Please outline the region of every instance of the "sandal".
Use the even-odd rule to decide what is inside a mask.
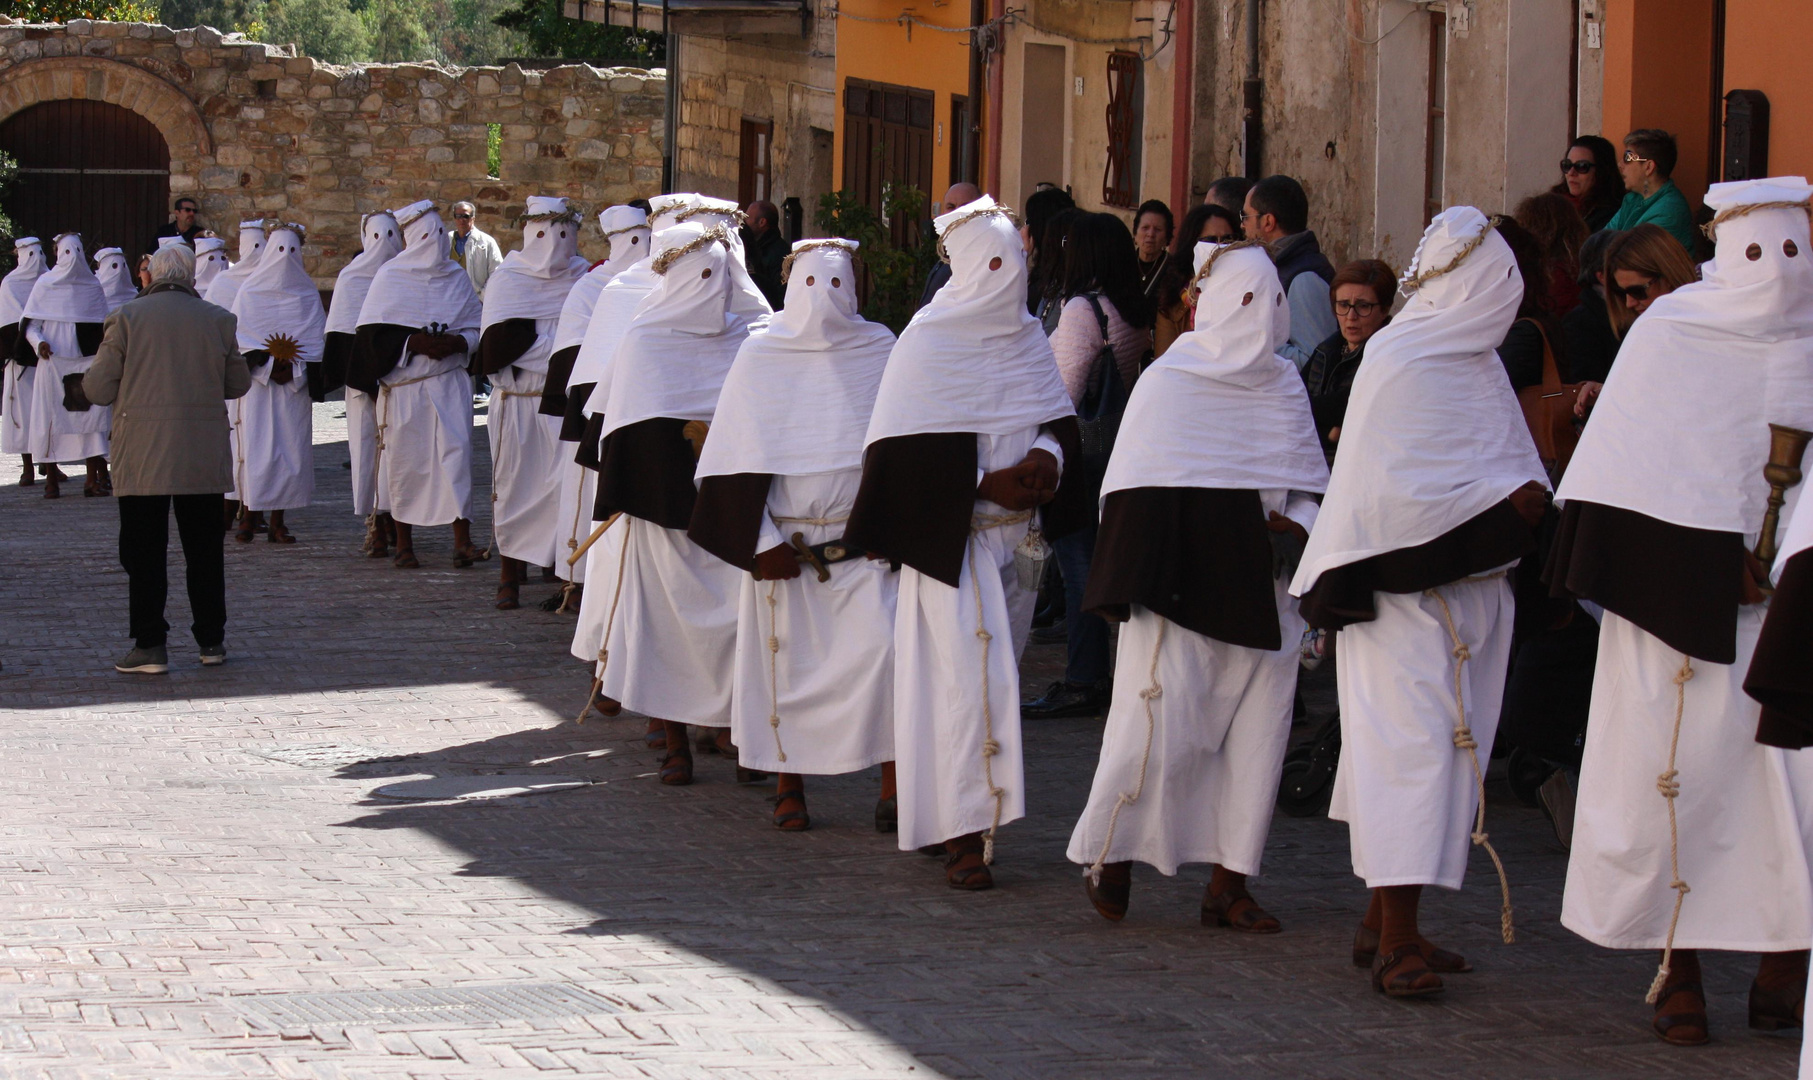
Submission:
[[[898,833],[898,796],[878,800],[875,810],[875,825],[877,833],[890,834]]]
[[[1371,966],[1373,989],[1392,997],[1399,998],[1427,996],[1441,992],[1444,988],[1440,977],[1430,969],[1424,959],[1420,945],[1413,943],[1401,947],[1386,955],[1375,955]]]
[[[1709,1041],[1709,1028],[1702,983],[1696,980],[1665,987],[1657,1002],[1651,1028],[1663,1041],[1678,1046],[1690,1046],[1703,1045]],[[1688,1000],[1682,1003],[1686,1008],[1667,1011],[1680,995],[1688,995]]]
[[[735,776],[737,784],[751,784],[765,782],[771,777],[769,773],[744,767],[739,764],[735,769]]]
[[[1773,1031],[1797,1029],[1803,1027],[1804,985],[1778,990],[1770,990],[1753,981],[1748,995],[1748,1025],[1752,1030]]]
[[[495,606],[497,610],[514,610],[520,608],[519,586],[514,583],[499,585],[496,593]]]
[[[399,569],[413,569],[420,568],[420,563],[412,549],[403,549],[398,551],[393,561],[393,565]]]
[[[83,490],[84,497],[98,497],[106,494],[101,489],[97,481],[92,477],[84,481]]]
[[[389,544],[386,532],[380,519],[375,514],[369,519],[362,551],[369,557],[376,558],[388,557]]]
[[[255,537],[255,527],[251,520],[247,518],[240,521],[238,529],[234,534],[234,539],[240,543],[250,543]]]
[[[62,477],[53,473],[45,478],[44,499],[60,499],[60,481]]]
[[[267,542],[277,544],[294,544],[296,539],[286,526],[272,526],[267,536]]]
[[[1084,878],[1086,894],[1097,913],[1111,922],[1121,922],[1126,915],[1130,899],[1131,861],[1104,863],[1101,869],[1099,883],[1086,874]]]
[[[660,784],[672,786],[681,786],[690,785],[693,781],[693,760],[690,755],[674,753],[665,757],[659,775]]]
[[[34,486],[36,483],[36,475],[32,467],[29,464],[25,466],[19,481],[19,486],[24,487]]]
[[[1425,941],[1420,943],[1425,961],[1429,969],[1440,974],[1453,974],[1470,973],[1474,969],[1462,955],[1435,946]],[[1352,949],[1352,962],[1355,967],[1367,968],[1371,966],[1380,941],[1380,931],[1367,927],[1362,923],[1357,931]]]
[[[477,562],[488,561],[492,555],[490,548],[481,550],[469,545],[462,548],[456,548],[453,557],[455,568],[469,568]]]
[[[782,831],[804,831],[811,828],[803,788],[796,788],[782,792],[771,798],[775,805],[773,824]],[[797,806],[797,809],[787,810],[788,806]]]
[[[667,739],[664,721],[650,719],[644,736],[645,746],[651,749],[665,751],[667,747]],[[594,697],[593,708],[608,717],[617,713],[606,712],[600,701],[609,702],[620,710],[621,706],[600,694]]]
[[[946,852],[944,864],[949,888],[969,891],[990,890],[994,885],[991,871],[984,860],[984,844],[980,835],[973,833],[947,841],[944,846]]]
[[[1276,934],[1282,931],[1281,923],[1259,906],[1244,888],[1239,888],[1218,895],[1206,890],[1199,910],[1203,926],[1215,926],[1252,934]]]
[[[720,753],[716,732],[712,729],[707,727],[700,727],[694,738],[694,749],[699,752],[710,754]]]

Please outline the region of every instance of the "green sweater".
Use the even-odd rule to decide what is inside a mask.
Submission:
[[[1666,230],[1678,240],[1692,257],[1695,249],[1697,230],[1693,224],[1687,201],[1673,181],[1668,179],[1653,195],[1646,198],[1636,191],[1627,192],[1621,207],[1604,228],[1608,230],[1628,230],[1640,224],[1654,224]]]

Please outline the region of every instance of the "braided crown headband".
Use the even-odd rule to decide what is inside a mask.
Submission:
[[[814,250],[833,248],[847,252],[854,256],[858,246],[852,242],[841,238],[828,238],[804,242],[783,259],[781,271],[782,284],[788,283],[794,262],[798,256]]]
[[[515,224],[520,225],[531,221],[548,222],[568,222],[579,223],[582,218],[581,212],[576,207],[571,206],[563,211],[532,215],[525,213],[516,217]]]
[[[944,229],[937,242],[937,252],[941,261],[948,264],[951,260],[946,243],[947,238],[957,229],[974,220],[991,215],[1003,215],[1018,229],[1022,223],[1020,216],[1007,206],[992,206],[972,211],[956,219]]]
[[[1202,283],[1209,278],[1217,261],[1225,255],[1233,251],[1257,247],[1264,248],[1263,242],[1255,239],[1245,239],[1216,246],[1204,264],[1194,275],[1184,291],[1189,303],[1194,306],[1200,296]]]
[[[1716,230],[1719,225],[1729,220],[1740,218],[1759,211],[1778,209],[1799,210],[1813,217],[1813,204],[1808,201],[1773,201],[1731,207],[1718,213],[1712,220],[1701,227],[1703,233],[1710,240],[1716,240]]]
[[[1408,298],[1425,284],[1458,268],[1462,262],[1483,244],[1487,236],[1508,219],[1502,215],[1491,215],[1478,234],[1467,241],[1449,262],[1442,266],[1427,270],[1416,271],[1414,260],[1400,280],[1400,291]]]
[[[606,258],[609,259],[614,253],[613,237],[638,230],[648,230],[650,226],[645,222],[641,224],[633,225],[602,232],[602,238],[606,245]]]
[[[730,223],[740,227],[747,223],[746,215],[740,210],[734,208],[726,209],[702,205],[685,207],[673,214],[674,223],[679,224],[703,215],[712,215],[728,218]]]
[[[705,248],[715,242],[730,248],[730,239],[727,227],[722,224],[711,228],[685,245],[665,251],[653,260],[652,266],[657,274],[665,276],[676,261],[687,255]]]

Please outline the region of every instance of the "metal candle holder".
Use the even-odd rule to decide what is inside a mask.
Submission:
[[[1786,490],[1800,483],[1803,478],[1801,466],[1809,442],[1813,440],[1813,432],[1770,423],[1771,444],[1768,462],[1763,469],[1763,474],[1771,489],[1758,543],[1754,553],[1765,568],[1772,566],[1777,553],[1777,535],[1781,510],[1784,504]]]

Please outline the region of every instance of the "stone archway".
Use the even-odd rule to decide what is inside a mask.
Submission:
[[[86,99],[117,105],[139,114],[158,128],[169,148],[173,189],[191,188],[200,169],[213,155],[213,142],[203,117],[193,102],[176,87],[136,66],[110,59],[84,56],[31,59],[14,65],[0,72],[0,121],[39,102],[72,99]],[[178,184],[178,176],[190,179],[187,185]]]

